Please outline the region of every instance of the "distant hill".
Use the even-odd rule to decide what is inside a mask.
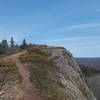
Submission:
[[[94,68],[98,70],[100,70],[100,58],[75,58],[78,64],[82,64],[89,65],[89,66]]]
[[[100,100],[99,97],[100,99],[100,58],[75,58],[78,63],[79,64],[81,69],[85,76],[86,77],[84,77],[88,86],[93,92],[97,99],[98,100]]]

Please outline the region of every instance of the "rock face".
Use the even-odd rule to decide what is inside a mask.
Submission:
[[[24,92],[20,85],[21,84],[17,84],[19,83],[15,81],[10,80],[12,81],[6,82],[7,83],[3,85],[0,91],[0,100],[23,100],[24,94]]]
[[[60,67],[60,68],[64,73],[65,75],[64,76],[59,74],[61,82],[62,82],[65,87],[64,91],[66,92],[68,96],[68,100],[96,100],[95,96],[93,94],[89,89],[86,84],[84,79],[82,75],[82,73],[79,67],[74,59],[72,55],[69,51],[64,48],[60,47],[48,47],[44,49],[47,50],[50,56],[49,55],[49,59],[50,59],[54,60],[55,64]],[[65,78],[66,76],[68,79],[67,81]]]
[[[20,58],[18,55],[21,53],[15,54],[11,56],[13,60],[16,60],[17,55],[18,56],[20,61],[20,68],[24,67],[28,70],[30,71],[30,78],[29,80],[33,82],[34,87],[39,88],[39,93],[44,94],[41,96],[47,97],[44,99],[40,98],[42,99],[40,100],[96,100],[95,96],[93,94],[89,89],[84,79],[81,71],[79,67],[74,59],[72,55],[69,51],[64,48],[60,47],[33,47],[33,49],[29,50],[27,50],[23,55],[22,52]],[[13,66],[13,64],[8,68],[8,62],[6,66],[4,66],[6,62],[2,62],[0,68],[0,100],[25,100],[24,97],[27,96],[27,93],[33,94],[30,91],[26,93],[25,89],[24,91],[25,86],[22,86],[21,82],[16,80],[20,80],[19,73],[17,73],[18,69],[15,68],[18,67],[19,63]],[[3,77],[3,72],[9,69],[9,73],[6,72]],[[39,100],[41,99],[30,99],[28,100]],[[31,96],[34,97],[35,97],[34,95],[35,93]],[[25,66],[21,65],[23,64],[27,65]],[[23,74],[24,76],[25,78],[26,74]],[[10,64],[11,65],[11,61]],[[5,76],[6,74],[6,78]]]

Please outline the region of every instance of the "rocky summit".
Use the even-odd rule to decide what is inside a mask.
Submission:
[[[0,59],[0,100],[96,100],[95,96],[94,95],[90,89],[88,87],[84,79],[83,74],[81,71],[81,70],[74,59],[71,53],[66,49],[62,47],[57,47],[39,46],[34,46],[26,50],[20,51],[16,53]]]

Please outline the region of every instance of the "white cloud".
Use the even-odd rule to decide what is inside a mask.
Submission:
[[[71,41],[80,40],[84,40],[95,39],[100,38],[100,37],[73,37],[69,38],[61,38],[57,39],[45,40],[42,42],[49,43],[54,43],[67,41]]]
[[[89,24],[79,24],[75,25],[67,26],[53,30],[52,32],[55,33],[62,33],[63,32],[76,30],[88,28],[93,28],[100,27],[100,23],[93,23]]]

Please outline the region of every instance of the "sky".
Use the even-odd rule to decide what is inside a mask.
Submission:
[[[0,0],[0,41],[5,38],[9,41],[11,37],[14,37],[16,43],[21,43],[21,42],[24,37],[29,42],[43,44],[47,43],[45,44],[52,46],[63,46],[69,50],[74,56],[75,57],[100,57],[100,0]]]

